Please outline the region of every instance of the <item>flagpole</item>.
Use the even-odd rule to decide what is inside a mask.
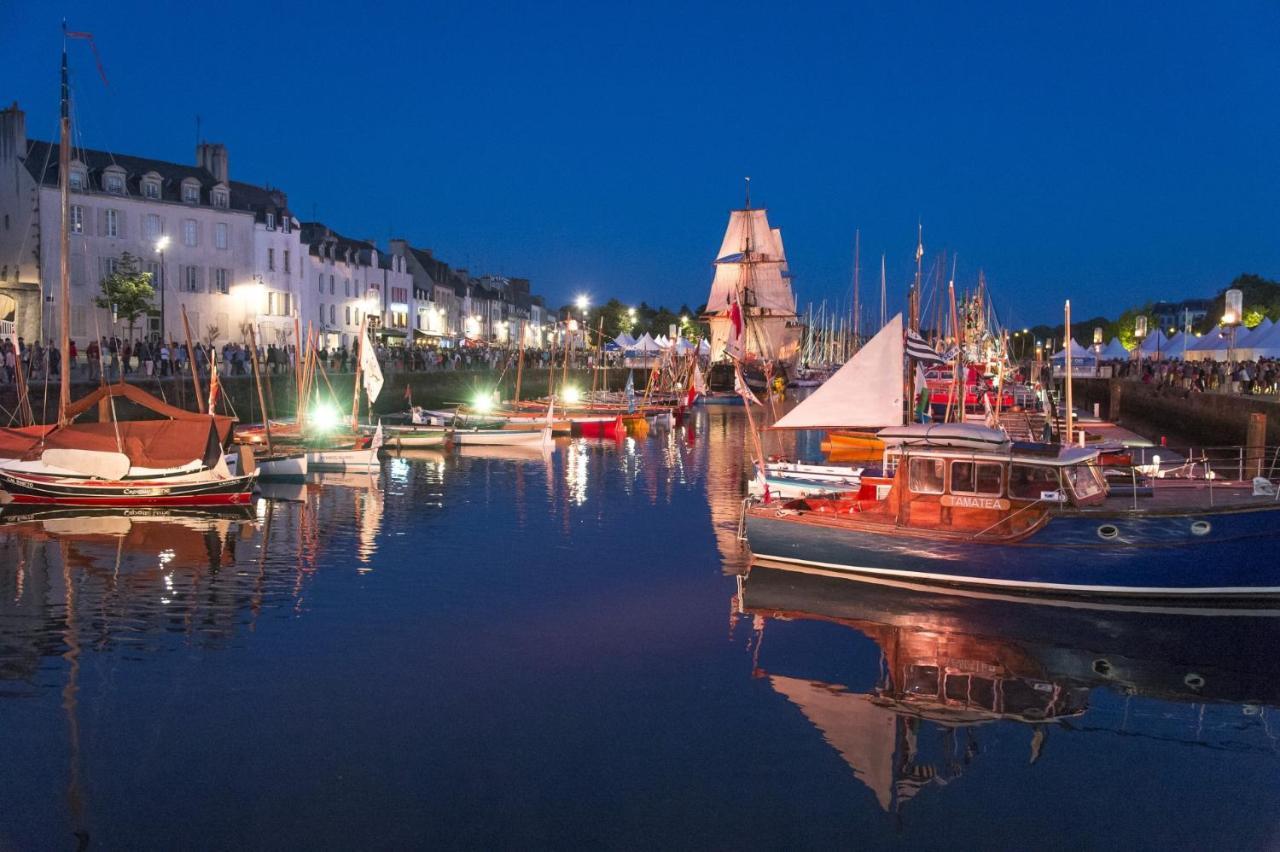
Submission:
[[[352,431],[358,431],[359,425],[358,419],[360,395],[360,380],[362,369],[363,354],[366,343],[365,338],[365,330],[368,316],[362,312],[359,334],[359,348],[356,361],[356,371],[354,375],[353,386]]]

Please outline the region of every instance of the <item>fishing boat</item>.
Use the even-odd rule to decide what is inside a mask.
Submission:
[[[432,448],[444,446],[448,442],[452,429],[442,425],[382,425],[384,446],[397,449]],[[372,435],[377,427],[365,427],[365,431]]]
[[[627,427],[623,417],[619,415],[612,417],[602,417],[580,418],[574,420],[574,432],[582,437],[593,438],[620,439],[627,436]]]
[[[250,503],[256,474],[241,476],[222,475],[210,476],[203,471],[199,473],[150,479],[121,480],[19,472],[11,469],[0,470],[0,504],[105,507],[230,506]]]
[[[1273,488],[1255,488],[1252,482],[1230,483],[1215,479],[1170,481],[1152,489],[1150,497],[1109,495],[1094,448],[1010,442],[1002,432],[973,424],[917,425],[895,430],[883,464],[893,477],[890,484],[863,482],[858,491],[748,507],[744,522],[752,551],[759,559],[871,576],[1041,594],[1198,599],[1280,597],[1280,563],[1273,556],[1280,539],[1280,506]]]
[[[707,375],[707,389],[702,401],[708,404],[742,404],[735,389],[736,371],[732,362],[739,363],[743,380],[756,395],[768,392],[775,377],[785,382],[799,359],[801,329],[780,229],[770,226],[766,210],[751,207],[749,181],[745,208],[732,211],[714,266],[714,275],[703,319],[709,325],[711,366]],[[730,394],[739,398],[731,402]]]

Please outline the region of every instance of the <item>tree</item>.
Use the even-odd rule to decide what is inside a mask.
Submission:
[[[103,278],[100,284],[101,295],[95,298],[95,305],[100,308],[111,310],[116,318],[122,318],[128,323],[129,339],[133,339],[135,326],[139,317],[153,310],[152,299],[155,293],[150,273],[141,272],[139,259],[125,251],[120,258],[113,273]]]

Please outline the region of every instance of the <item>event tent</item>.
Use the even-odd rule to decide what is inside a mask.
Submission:
[[[1109,344],[1100,348],[1097,354],[1100,360],[1125,360],[1131,357],[1130,351],[1124,347],[1118,338],[1113,337]]]
[[[1073,337],[1069,345],[1073,374],[1083,377],[1096,375],[1099,356],[1095,353],[1081,346]],[[1055,374],[1064,372],[1065,368],[1068,349],[1065,348],[1051,357]]]
[[[1156,330],[1143,340],[1139,348],[1140,352],[1144,357],[1149,356],[1154,356],[1158,353],[1162,355],[1168,351],[1167,340],[1162,331]]]

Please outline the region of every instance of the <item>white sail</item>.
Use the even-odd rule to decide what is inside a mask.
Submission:
[[[903,424],[903,317],[898,313],[862,349],[830,378],[776,423],[774,428],[793,429],[867,428],[881,428]]]
[[[779,229],[770,228],[765,209],[734,210],[715,262],[715,273],[706,309],[709,314],[727,310],[735,293],[745,291],[744,306],[778,314],[795,315],[795,301],[787,275],[787,267]]]

